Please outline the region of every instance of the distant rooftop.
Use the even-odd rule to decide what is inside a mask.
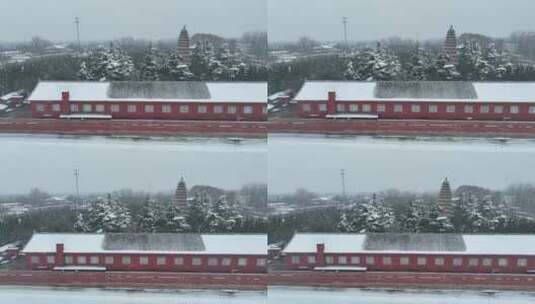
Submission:
[[[176,82],[165,82],[161,81],[147,82],[128,81],[120,82],[91,82],[43,81],[38,83],[36,87],[28,99],[30,101],[60,101],[62,92],[69,91],[71,101],[125,101],[138,102],[156,101],[179,102],[234,102],[267,103],[267,82],[198,82],[194,81]]]
[[[396,233],[374,234],[328,233],[296,233],[283,252],[288,253],[307,253],[316,252],[316,244],[325,244],[325,253],[376,253],[383,252],[387,253],[440,254],[491,254],[502,255],[506,254],[515,255],[520,254],[535,255],[535,234],[526,235],[514,234],[436,234],[432,233],[418,234]]]
[[[374,82],[350,81],[306,81],[294,100],[299,101],[327,101],[328,92],[332,91],[336,92],[336,100],[341,101],[386,101],[390,100],[409,101],[434,101],[453,102],[457,101],[488,102],[535,102],[535,82],[470,82],[448,81],[425,81],[421,82],[409,81]]]
[[[65,253],[138,253],[203,254],[228,254],[261,255],[267,254],[267,236],[262,234],[207,234],[185,233],[163,233],[153,234],[143,233],[139,234],[119,233],[102,234],[50,233],[35,233],[22,251],[26,253],[46,252],[53,253],[56,249],[56,244],[64,244]]]

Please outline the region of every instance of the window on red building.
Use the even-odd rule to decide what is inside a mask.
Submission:
[[[90,259],[90,264],[94,265],[99,264],[100,260],[98,256],[91,256]]]
[[[51,255],[50,255],[48,256],[47,257],[47,263],[50,264],[55,264],[55,256]]]
[[[243,109],[243,113],[246,114],[252,114],[253,112],[253,107],[251,106],[244,106]]]
[[[444,264],[444,258],[442,257],[435,257],[435,265],[438,266],[443,266]]]
[[[403,105],[399,104],[395,104],[397,105],[394,105],[394,112],[399,113],[403,112]]]
[[[520,267],[526,267],[527,265],[527,259],[525,258],[518,258],[517,261],[517,266]]]
[[[508,265],[508,260],[505,258],[502,258],[498,259],[498,266],[503,267],[509,266]]]
[[[154,113],[154,105],[145,105],[144,108],[144,112],[147,113]]]
[[[400,265],[409,265],[409,257],[400,257]]]
[[[334,264],[334,257],[332,256],[326,256],[325,258],[326,264],[330,264],[328,265]]]
[[[247,258],[239,258],[238,261],[238,266],[246,266],[247,264]]]
[[[490,258],[484,258],[482,263],[484,267],[485,266],[492,266],[492,259]]]
[[[366,259],[366,264],[369,265],[374,265],[375,263],[375,258],[372,256],[367,256]]]
[[[165,113],[171,113],[171,105],[162,105],[162,112]]]
[[[325,104],[319,104],[318,106],[318,110],[321,112],[327,112],[327,105]]]
[[[197,112],[202,114],[207,113],[207,106],[203,105],[198,105],[197,108]]]
[[[237,107],[233,105],[231,105],[227,107],[227,113],[230,114],[235,114],[237,111]]]
[[[479,265],[479,259],[477,258],[470,258],[469,261],[469,266],[470,266],[474,267]]]
[[[187,105],[181,105],[179,108],[180,113],[189,113],[189,106]]]
[[[465,105],[464,108],[464,112],[467,113],[473,113],[473,106],[471,105]]]
[[[70,265],[74,263],[74,261],[73,256],[68,255],[66,256],[65,257],[65,264]]]
[[[495,105],[494,108],[494,113],[499,114],[503,113],[503,106],[499,105]]]
[[[39,256],[35,255],[32,255],[31,258],[31,263],[34,264],[38,264],[40,259]]]
[[[417,265],[420,266],[425,266],[427,263],[427,258],[425,257],[418,257],[417,260]]]
[[[149,258],[146,256],[141,256],[140,258],[139,256],[139,261],[140,265],[148,265],[149,263]]]
[[[459,257],[457,257],[453,259],[453,266],[457,266],[458,267],[463,265],[463,258]]]
[[[78,256],[77,259],[77,264],[81,264],[83,265],[87,264],[87,257],[85,256]]]
[[[431,113],[437,113],[438,111],[438,106],[436,105],[429,105],[428,108],[428,112]]]
[[[388,256],[386,256],[382,258],[382,261],[383,265],[391,265],[392,263],[392,258]]]
[[[158,257],[157,256],[156,263],[156,264],[160,266],[165,265],[166,265],[166,257],[162,256]]]
[[[307,256],[307,262],[310,264],[315,264],[316,262],[316,257],[314,255],[311,255]]]
[[[92,112],[92,105],[90,104],[83,104],[83,108],[82,106],[83,112],[89,113],[87,112]]]
[[[300,256],[292,256],[291,259],[292,264],[299,264],[300,262]]]
[[[446,110],[447,113],[455,113],[456,111],[456,106],[454,105],[447,105]]]
[[[336,109],[338,112],[345,112],[345,105],[343,104],[337,104]]]
[[[535,114],[535,106],[530,106],[529,109],[529,114]]]
[[[352,256],[351,259],[351,264],[360,264],[360,257],[358,256]]]
[[[222,105],[218,105],[214,106],[213,110],[215,114],[220,114],[224,112],[224,109]]]
[[[70,104],[70,111],[73,112],[79,112],[79,108],[77,104]]]
[[[43,104],[37,103],[36,106],[36,111],[39,112],[44,112],[45,110],[45,105]]]
[[[359,108],[359,105],[357,104],[350,104],[349,107],[349,111],[352,112],[358,112]]]
[[[311,111],[311,105],[309,104],[303,104],[303,112],[308,113],[312,112]]]
[[[218,258],[212,257],[208,259],[208,266],[218,266]]]
[[[194,257],[192,260],[192,265],[197,266],[203,265],[202,264],[202,259],[199,257]]]
[[[129,256],[123,256],[121,260],[122,264],[125,265],[130,265],[131,263],[131,257]]]
[[[518,114],[519,112],[519,107],[515,105],[511,105],[513,106],[510,106],[510,113],[513,114]]]
[[[481,113],[485,114],[490,112],[490,106],[488,105],[481,105],[480,108],[480,113]]]
[[[105,264],[109,265],[114,264],[114,257],[112,256],[106,256],[105,259]]]
[[[225,266],[230,266],[231,264],[231,258],[227,257],[226,257],[222,259],[222,265]]]
[[[347,264],[347,257],[345,256],[339,256],[338,259],[338,264]]]
[[[257,258],[256,264],[258,267],[262,267],[266,265],[266,259],[264,258]]]
[[[371,105],[369,104],[365,104],[363,105],[362,106],[362,111],[365,112],[371,112]]]
[[[102,104],[97,104],[95,107],[95,111],[101,113],[105,112],[105,106]]]
[[[56,112],[60,112],[61,110],[61,108],[59,104],[53,104],[52,107],[52,111]]]
[[[385,112],[386,110],[386,106],[383,104],[378,104],[377,107],[377,112]]]
[[[137,106],[133,104],[129,104],[127,107],[127,112],[129,113],[133,113],[137,112]]]
[[[411,105],[411,112],[415,113],[419,113],[420,111],[420,105]]]
[[[117,104],[112,104],[110,107],[110,111],[113,113],[117,113],[120,112],[120,106]]]
[[[175,257],[174,260],[174,264],[177,265],[183,265],[184,261],[182,257]]]

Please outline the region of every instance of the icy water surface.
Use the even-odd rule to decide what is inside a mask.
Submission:
[[[443,291],[409,290],[392,291],[378,290],[344,289],[324,289],[302,288],[270,287],[268,290],[268,299],[267,304],[323,304],[327,303],[332,304],[531,304],[535,303],[535,294],[531,293],[515,292],[483,292],[461,291]]]
[[[84,193],[111,191],[127,188],[146,192],[173,191],[180,176],[184,174],[188,186],[199,185],[208,185],[229,189],[238,189],[244,184],[254,182],[266,183],[267,174],[267,153],[266,140],[217,139],[187,138],[113,138],[93,136],[71,137],[28,135],[0,135],[0,194],[27,193],[33,186],[49,192],[71,194],[74,188],[74,169],[78,168],[80,172],[80,190]]]
[[[269,190],[271,194],[289,193],[300,187],[319,193],[341,193],[341,183],[340,170],[345,169],[347,192],[374,192],[393,188],[405,191],[422,192],[437,192],[444,177],[448,177],[453,188],[468,184],[499,190],[503,189],[513,183],[535,183],[533,172],[535,165],[535,140],[509,139],[483,139],[435,137],[427,138],[419,137],[411,138],[358,136],[349,137],[282,135],[268,135],[268,157],[269,169],[268,176]]]
[[[176,291],[137,291],[115,290],[89,289],[70,289],[31,287],[0,287],[0,303],[5,304],[55,304],[59,303],[74,304],[220,304],[265,304],[266,292],[235,292],[213,291],[196,291],[192,290]]]

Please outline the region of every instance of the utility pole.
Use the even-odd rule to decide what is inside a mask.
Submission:
[[[79,169],[76,168],[74,171],[75,180],[76,194],[76,198],[75,209],[77,212],[79,205],[80,201],[79,184]]]
[[[344,28],[344,40],[345,48],[348,48],[347,31],[347,20],[348,18],[343,16],[342,21]]]
[[[345,171],[346,170],[342,169],[340,171],[341,176],[342,188],[342,194],[344,198],[346,197],[346,193],[345,176]]]
[[[81,51],[80,33],[79,29],[80,19],[79,17],[75,17],[75,21],[74,22],[76,26],[77,37],[78,49],[79,54]]]

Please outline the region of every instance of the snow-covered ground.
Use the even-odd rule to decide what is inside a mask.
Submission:
[[[448,177],[453,188],[466,184],[477,185],[498,190],[504,188],[513,183],[535,182],[531,168],[527,164],[532,163],[535,156],[535,140],[509,139],[490,139],[423,137],[401,138],[393,137],[346,136],[294,135],[268,135],[268,157],[269,167],[268,178],[269,190],[272,194],[294,192],[299,186],[318,193],[337,193],[341,191],[340,170],[345,168],[345,177],[348,192],[374,192],[393,188],[410,191],[438,191],[444,177]]]
[[[0,302],[3,304],[54,304],[58,303],[93,304],[260,304],[265,303],[266,294],[262,292],[237,292],[185,290],[181,291],[159,291],[155,290],[139,291],[114,290],[65,288],[17,287],[4,286],[0,288]]]
[[[323,304],[327,303],[338,304],[450,304],[530,304],[535,303],[535,293],[511,292],[498,292],[446,291],[412,290],[399,290],[395,291],[389,290],[335,289],[293,288],[283,287],[270,287],[268,290],[268,299],[267,304],[293,304],[297,303],[316,304]]]
[[[74,189],[74,169],[78,168],[80,173],[80,190],[84,193],[110,191],[126,188],[153,192],[174,190],[182,174],[189,186],[201,184],[230,189],[238,189],[246,183],[255,182],[265,183],[267,174],[266,161],[267,146],[265,140],[214,139],[150,138],[136,139],[128,138],[39,136],[35,135],[0,135],[0,159],[4,160],[0,172],[0,193],[15,193],[26,192],[33,187],[56,193],[72,193]]]

